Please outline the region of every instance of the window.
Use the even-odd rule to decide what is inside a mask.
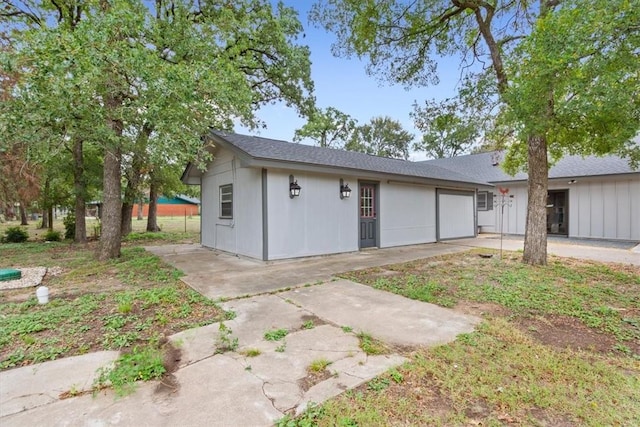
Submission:
[[[234,185],[230,184],[220,186],[220,213],[219,218],[233,218],[233,186]]]
[[[493,210],[493,193],[485,191],[477,192],[477,211],[486,211]]]

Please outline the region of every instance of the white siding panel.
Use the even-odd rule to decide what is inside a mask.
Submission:
[[[590,191],[591,191],[589,183],[577,183],[576,188],[578,203],[577,207],[578,221],[578,226],[573,228],[577,230],[575,236],[580,237],[589,237],[591,234],[591,201]],[[572,228],[570,223],[570,229]]]
[[[640,173],[634,179],[630,181],[630,214],[631,230],[630,236],[630,240],[640,241]],[[626,239],[628,237],[621,237]]]
[[[352,189],[357,188],[357,179],[347,176],[334,176],[296,172],[292,173],[301,187],[301,195],[293,199],[289,197],[289,171],[268,170],[267,192],[269,232],[268,236],[269,248],[269,259],[279,259],[346,252],[358,250],[357,204],[358,198],[355,189],[350,199],[339,199],[339,181],[341,177],[349,184]]]
[[[599,182],[593,182],[590,186],[590,200],[591,224],[589,237],[596,238],[604,238],[604,211],[603,188],[603,183]]]
[[[380,183],[380,207],[379,211],[380,231],[380,246],[385,247],[436,242],[436,234],[435,189],[427,186],[406,184],[394,184]]]
[[[236,184],[234,187],[234,206],[235,228],[237,240],[237,252],[250,257],[262,259],[262,169],[238,168],[236,172]]]
[[[474,206],[474,199],[473,195],[454,194],[445,194],[438,194],[439,234],[439,239],[449,239],[465,237],[472,237],[475,235]]]
[[[603,230],[602,237],[609,239],[613,239],[617,238],[618,232],[618,227],[617,214],[618,210],[617,197],[617,186],[615,182],[607,182],[602,184],[602,194],[601,194],[603,218],[602,227]]]
[[[615,193],[616,219],[615,217],[616,225],[616,236],[629,236],[630,239],[632,235],[631,230],[632,221],[631,218],[631,191],[632,183],[628,181],[617,181],[615,187]]]

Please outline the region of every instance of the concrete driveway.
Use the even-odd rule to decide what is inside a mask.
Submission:
[[[398,263],[468,250],[468,246],[460,246],[453,244],[430,244],[366,250],[344,254],[265,262],[232,255],[204,248],[198,245],[170,245],[146,247],[147,250],[159,256],[168,263],[183,271],[185,275],[182,280],[202,294],[214,300],[226,300],[245,296],[263,294],[298,286],[329,280],[338,273],[388,264]]]

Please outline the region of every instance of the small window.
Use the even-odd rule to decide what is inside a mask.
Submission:
[[[477,193],[477,211],[486,211],[493,210],[493,193],[484,191]]]
[[[233,186],[234,185],[230,184],[220,186],[220,218],[233,218]]]

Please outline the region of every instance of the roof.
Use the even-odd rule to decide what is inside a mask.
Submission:
[[[376,156],[363,153],[330,148],[312,146],[265,138],[218,131],[212,131],[212,135],[221,139],[254,159],[269,160],[306,165],[322,166],[359,171],[373,172],[434,180],[487,185],[486,181],[463,174],[440,166],[409,161]]]
[[[498,164],[503,157],[501,152],[495,151],[484,153],[474,154],[442,159],[436,159],[419,162],[420,164],[436,166],[467,175],[478,180],[483,180],[490,183],[527,180],[527,173],[518,173],[514,176],[507,174]],[[603,157],[591,156],[584,157],[576,155],[562,157],[549,171],[549,179],[564,178],[640,173],[640,169],[632,169],[627,159],[616,156],[607,156]]]
[[[170,198],[163,196],[158,196],[158,204],[190,204],[199,205],[201,200],[189,196],[180,194],[181,195],[175,195],[174,197]]]

